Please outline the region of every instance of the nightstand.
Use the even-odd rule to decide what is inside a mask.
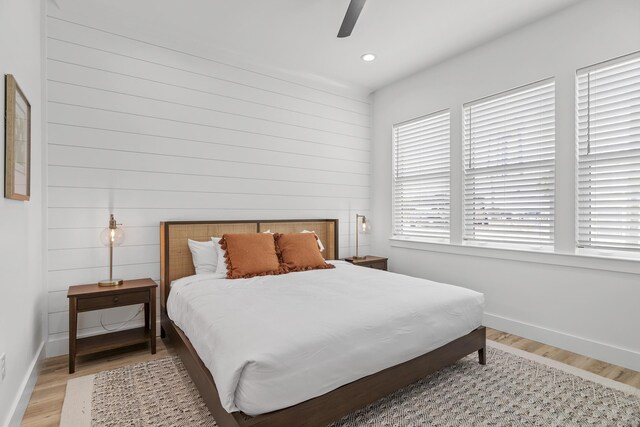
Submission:
[[[69,373],[75,373],[75,361],[77,356],[82,356],[142,343],[149,341],[152,355],[156,353],[156,292],[157,284],[150,278],[125,281],[122,285],[109,287],[101,287],[96,284],[79,285],[69,287],[67,296],[69,301]],[[78,313],[130,305],[144,304],[145,318],[145,326],[141,327],[82,338],[77,338]]]
[[[355,265],[360,266],[372,268],[382,270],[387,270],[387,264],[388,258],[384,257],[372,256],[368,255],[361,259],[355,259],[352,257],[345,258],[344,260]]]

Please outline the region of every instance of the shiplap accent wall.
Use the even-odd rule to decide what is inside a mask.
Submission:
[[[128,34],[78,21],[58,10],[47,18],[48,42],[48,226],[49,356],[66,353],[68,332],[67,289],[68,285],[94,282],[108,275],[107,250],[99,244],[99,234],[112,211],[124,226],[127,238],[123,246],[116,249],[114,275],[123,278],[150,277],[159,281],[159,221],[167,220],[316,218],[338,218],[340,222],[340,255],[347,256],[353,253],[352,218],[356,212],[368,214],[370,193],[370,107],[367,97],[311,85],[282,74],[267,73],[225,63]],[[135,314],[135,306],[80,315],[79,335],[103,332],[99,317],[111,328]],[[140,316],[128,325],[141,325]],[[367,252],[369,242],[365,239],[362,251]]]

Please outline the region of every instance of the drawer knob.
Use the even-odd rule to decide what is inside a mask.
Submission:
[[[119,297],[114,297],[113,300],[114,302],[118,302],[119,301]]]

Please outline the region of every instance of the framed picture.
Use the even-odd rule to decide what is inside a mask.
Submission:
[[[5,80],[5,198],[17,200],[28,201],[30,197],[31,125],[31,108],[29,102],[12,75],[7,74]]]

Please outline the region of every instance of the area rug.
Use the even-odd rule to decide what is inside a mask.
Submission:
[[[421,426],[608,426],[640,427],[640,390],[548,359],[488,341],[488,365],[478,365],[476,353],[454,364],[339,420],[331,427],[380,426],[398,427]],[[68,381],[61,421],[61,427],[111,426],[217,426],[178,357],[167,357],[74,379]]]

